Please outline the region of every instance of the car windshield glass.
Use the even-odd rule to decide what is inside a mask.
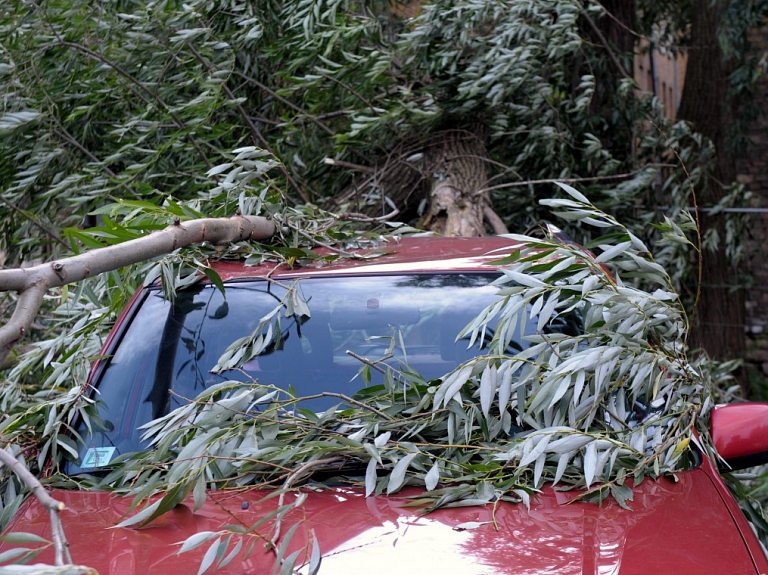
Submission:
[[[447,274],[313,278],[297,282],[251,281],[233,282],[226,286],[225,294],[211,285],[201,284],[178,293],[173,303],[165,300],[159,290],[151,290],[116,345],[105,369],[96,383],[104,428],[89,435],[84,425],[78,431],[87,441],[81,452],[81,467],[70,466],[69,473],[104,466],[118,454],[143,449],[140,426],[188,402],[211,384],[229,380],[252,381],[294,389],[299,397],[328,391],[351,396],[365,385],[359,373],[364,361],[382,360],[397,369],[405,364],[428,380],[445,374],[464,361],[478,354],[478,344],[468,349],[469,338],[456,340],[458,334],[485,306],[497,300],[497,288],[489,284],[498,276],[486,273],[455,273]],[[280,306],[281,310],[263,331],[272,330],[271,343],[260,354],[246,362],[241,368],[212,374],[211,370],[231,343],[254,332],[261,319]],[[285,316],[285,298],[297,298],[306,303],[311,316]],[[340,402],[337,398],[322,397],[301,405],[320,412]],[[382,374],[371,369],[372,385],[381,381]],[[534,333],[536,324],[523,324],[523,332]]]

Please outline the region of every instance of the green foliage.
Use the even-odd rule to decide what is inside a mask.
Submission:
[[[277,202],[282,199],[266,173],[275,166],[275,161],[263,159],[264,153],[251,147],[234,151],[229,161],[213,169],[205,195],[195,202],[180,203],[169,199],[163,205],[126,199],[100,208],[98,212],[104,219],[104,225],[87,230],[69,229],[64,232],[85,248],[117,244],[153,232],[178,219],[182,221],[203,216],[218,216],[238,210],[247,215],[267,215],[279,225],[274,244],[242,243],[225,247],[195,246],[115,272],[107,273],[64,288],[49,297],[48,336],[32,343],[0,382],[0,408],[3,413],[0,430],[4,445],[35,472],[55,475],[64,459],[78,459],[77,442],[81,441],[73,426],[73,421],[82,419],[97,429],[101,425],[87,379],[93,363],[102,359],[100,354],[107,333],[133,293],[144,283],[161,279],[169,298],[179,289],[207,277],[215,284],[221,282],[207,264],[211,258],[237,258],[253,264],[266,260],[289,263],[319,258],[310,249],[321,243],[333,243],[349,248],[380,240],[387,233],[411,233],[411,228],[397,224],[373,225],[354,220],[345,220],[312,206],[293,209]],[[0,477],[0,526],[9,520],[22,500],[24,490],[12,473],[2,468]],[[324,257],[344,257],[346,251],[338,249],[338,255]]]
[[[388,371],[384,385],[365,388],[353,398],[322,392],[339,400],[339,406],[318,414],[306,409],[292,391],[259,384],[226,383],[210,387],[190,403],[144,426],[154,449],[117,459],[114,470],[104,479],[77,477],[77,486],[111,489],[134,497],[137,505],[153,495],[163,495],[125,521],[124,526],[146,524],[191,495],[197,508],[205,501],[207,489],[279,485],[277,511],[246,534],[223,530],[185,542],[186,549],[209,544],[204,567],[222,564],[256,544],[254,532],[274,542],[278,564],[290,565],[300,557],[282,557],[292,531],[281,532],[282,517],[302,501],[283,502],[284,495],[310,474],[336,468],[341,460],[350,468],[344,474],[373,494],[395,493],[406,485],[423,485],[427,492],[415,503],[430,508],[504,500],[526,502],[546,482],[583,490],[582,498],[601,500],[608,496],[631,508],[632,493],[627,484],[685,468],[695,429],[707,436],[700,424],[726,374],[716,373],[708,363],[688,362],[685,346],[686,320],[670,279],[639,237],[593,206],[571,186],[560,185],[570,198],[546,201],[558,218],[603,229],[602,237],[587,249],[554,241],[520,237],[527,246],[506,258],[497,301],[464,329],[465,335],[477,339],[491,320],[498,317],[498,327],[487,351],[437,380],[427,381],[406,366]],[[254,262],[312,260],[311,246],[336,244],[338,257],[351,257],[345,250],[414,230],[390,225],[365,232],[359,222],[343,220],[314,208],[283,208],[269,201],[268,174],[260,172],[245,185],[211,193],[212,202],[200,201],[195,207],[172,203],[165,207],[125,202],[103,208],[111,223],[84,235],[115,243],[156,227],[170,218],[193,216],[236,196],[241,207],[257,206],[277,222],[280,233],[274,244],[240,243],[223,249],[202,245],[126,270],[118,287],[110,274],[98,277],[69,292],[61,309],[63,317],[94,295],[96,301],[124,302],[123,287],[137,285],[144,273],[158,269],[169,292],[202,278],[210,258],[236,258]],[[36,469],[50,453],[55,482],[74,486],[73,481],[56,474],[64,459],[77,458],[77,449],[63,432],[77,416],[101,426],[84,383],[87,363],[96,357],[102,327],[115,316],[103,303],[72,332],[38,344],[5,382],[11,426],[2,433],[38,457]],[[577,337],[535,335],[527,351],[515,351],[507,344],[529,315],[541,324],[567,312],[581,313],[586,329]],[[219,363],[240,365],[268,343],[258,328],[249,342],[235,342]],[[41,363],[49,368],[38,397],[25,397],[17,382]],[[681,222],[660,224],[664,244],[685,243],[686,211]],[[306,315],[312,311],[302,300],[288,296],[274,309],[276,315]],[[9,517],[20,500],[18,485],[4,474],[4,516]],[[66,346],[69,359],[59,365],[50,350]],[[226,181],[235,161],[212,176]],[[647,406],[639,418],[633,406]]]
[[[688,210],[709,175],[716,150],[684,123],[665,120],[658,100],[636,94],[634,83],[616,72],[607,46],[586,40],[586,16],[597,22],[611,17],[596,0],[505,2],[467,0],[424,2],[420,15],[406,20],[393,14],[387,1],[359,3],[340,0],[139,2],[7,1],[0,12],[0,249],[12,263],[120,242],[198,215],[266,214],[279,223],[279,237],[270,245],[236,245],[215,253],[205,246],[65,288],[49,297],[38,340],[2,382],[0,433],[34,469],[53,454],[53,470],[73,449],[68,431],[75,417],[95,418],[94,406],[87,396],[87,374],[117,313],[141,282],[161,278],[168,293],[205,275],[217,283],[206,262],[212,257],[294,262],[318,257],[310,249],[321,244],[339,245],[337,257],[349,257],[344,248],[412,229],[367,226],[317,208],[341,195],[356,213],[374,205],[389,213],[393,203],[410,222],[423,214],[423,191],[436,175],[424,157],[431,143],[452,131],[470,131],[484,138],[489,194],[509,229],[525,230],[556,208],[571,236],[597,253],[598,261],[582,251],[541,241],[563,267],[520,253],[506,277],[537,279],[523,290],[508,285],[499,308],[490,310],[467,331],[474,334],[495,313],[511,326],[519,301],[528,301],[542,316],[580,305],[586,317],[610,309],[627,323],[593,324],[581,342],[536,342],[541,359],[507,357],[500,339],[495,358],[478,358],[437,384],[415,380],[405,396],[383,388],[363,401],[394,415],[410,409],[420,424],[403,429],[364,409],[327,414],[311,422],[339,444],[315,444],[316,455],[355,457],[367,467],[366,486],[381,493],[415,481],[432,488],[434,505],[455,497],[484,500],[495,494],[522,499],[542,482],[556,480],[626,500],[624,478],[675,470],[697,418],[708,406],[709,381],[730,386],[728,371],[688,358],[681,343],[688,326],[675,292],[691,303],[696,294],[683,291],[699,239]],[[745,102],[759,71],[743,44],[744,32],[766,12],[765,4],[732,0],[721,37],[739,63],[732,78],[734,94]],[[637,2],[643,30],[674,50],[689,17],[690,2]],[[495,443],[516,410],[529,433],[519,442],[504,446],[507,459],[519,462],[511,471],[492,449],[462,459],[458,450],[436,455],[446,438]],[[668,391],[664,410],[630,432],[622,428],[622,402]],[[192,467],[178,472],[173,498],[224,474],[202,456]],[[157,458],[173,456],[203,431],[195,425],[154,430],[164,442]],[[702,237],[704,248],[724,241],[735,264],[740,256],[742,222],[733,218],[724,237]],[[599,210],[579,196],[547,204],[554,179],[578,184]],[[3,474],[1,525],[20,502],[20,486]],[[237,414],[222,437],[238,443],[256,424]],[[280,434],[287,456],[299,464],[312,457],[294,445],[300,437]],[[189,406],[196,413],[237,397],[222,390]],[[275,393],[268,412],[283,417],[299,399]],[[234,538],[216,536],[210,564],[221,562]],[[331,429],[355,416],[366,422],[343,438]],[[717,208],[743,203],[746,191],[735,186]],[[437,483],[467,476],[463,491],[441,492]],[[589,397],[612,404],[610,415],[583,405]],[[365,168],[348,170],[322,162],[326,156]],[[615,266],[615,281],[599,273],[597,261]],[[510,373],[525,372],[526,382],[511,390]],[[253,483],[266,479],[270,470],[248,470]],[[434,412],[441,429],[418,419]],[[649,393],[644,376],[658,375]],[[254,400],[268,391],[248,387]]]
[[[220,41],[200,21],[201,15],[176,3],[128,3],[48,2],[39,5],[12,1],[0,14],[1,56],[4,74],[0,139],[4,208],[3,248],[12,259],[28,259],[41,255],[41,241],[50,242],[50,234],[40,234],[39,225],[54,233],[63,227],[79,225],[89,211],[111,197],[157,203],[165,196],[194,197],[207,186],[202,174],[219,160],[220,150],[229,150],[246,137],[243,118],[237,115],[239,102],[226,85],[236,62],[231,45]],[[248,19],[241,5],[235,26]],[[235,37],[240,38],[245,28],[237,27]],[[242,50],[253,40],[243,39]]]
[[[632,493],[628,483],[675,472],[688,466],[692,444],[712,456],[704,421],[726,374],[718,374],[709,363],[688,361],[684,342],[688,326],[670,278],[638,237],[610,216],[595,209],[581,193],[566,185],[561,186],[570,198],[547,201],[557,216],[601,228],[606,232],[590,249],[516,235],[525,245],[505,259],[495,301],[456,337],[480,338],[491,320],[499,320],[486,354],[475,357],[439,379],[426,381],[406,365],[388,370],[383,385],[364,388],[354,398],[321,391],[317,394],[339,398],[339,405],[320,414],[304,408],[293,391],[257,383],[226,382],[209,387],[191,402],[143,426],[152,450],[117,458],[112,472],[92,485],[134,497],[137,505],[156,493],[163,495],[121,523],[123,527],[147,524],[191,495],[196,509],[204,503],[207,489],[278,486],[279,505],[266,533],[266,518],[244,534],[228,530],[196,535],[184,544],[189,549],[210,543],[208,567],[253,540],[255,532],[283,550],[292,532],[281,532],[281,517],[299,503],[284,504],[283,496],[309,475],[334,470],[373,495],[397,493],[404,485],[422,485],[427,491],[414,503],[428,508],[486,503],[497,500],[529,503],[530,496],[546,482],[583,490],[580,498],[595,500],[613,497],[624,507],[632,507]],[[229,367],[240,365],[264,348],[263,323],[248,342],[236,342],[219,361]],[[543,335],[541,326],[567,313],[579,313],[585,328],[579,336]],[[531,346],[522,351],[508,345],[529,318],[538,321],[540,333],[527,337]],[[307,315],[312,310],[292,297],[287,296],[270,315]],[[660,225],[669,242],[684,240],[678,224]],[[289,561],[276,551],[278,563]]]
[[[408,173],[408,186],[423,190],[435,168],[418,159],[432,139],[454,129],[485,134],[490,194],[510,229],[525,229],[544,215],[537,200],[550,194],[549,188],[528,181],[585,179],[584,188],[596,204],[632,225],[637,204],[652,206],[663,196],[674,210],[690,206],[690,192],[705,175],[713,152],[683,124],[666,121],[657,102],[636,95],[632,81],[616,75],[604,46],[585,41],[584,17],[610,19],[599,2],[551,1],[499,3],[481,0],[424,3],[420,15],[406,21],[392,14],[387,2],[360,4],[337,0],[246,3],[209,1],[102,4],[81,1],[30,3],[13,1],[0,15],[0,71],[6,80],[0,85],[0,144],[3,230],[0,245],[12,262],[60,251],[64,247],[50,241],[63,227],[76,227],[95,209],[118,198],[161,205],[166,197],[192,201],[207,193],[205,173],[224,163],[229,150],[256,144],[281,162],[273,178],[290,199],[320,203],[354,187],[356,204],[394,202],[400,210],[416,217],[421,197],[407,197],[397,183]],[[374,169],[375,177],[365,178],[322,162],[328,156]]]
[[[650,246],[659,238],[651,224],[661,218],[652,206],[667,205],[671,217],[694,204],[692,193],[706,182],[715,151],[685,124],[664,119],[659,101],[638,94],[632,81],[615,70],[609,46],[588,40],[588,21],[612,21],[599,2],[541,0],[501,3],[482,0],[424,2],[418,15],[408,20],[396,16],[387,2],[361,4],[338,0],[247,3],[210,1],[97,3],[84,1],[28,3],[13,0],[0,14],[0,205],[0,248],[10,263],[45,257],[94,244],[77,229],[100,223],[114,236],[136,232],[118,227],[103,205],[119,201],[165,209],[226,196],[214,214],[230,215],[237,209],[254,212],[277,189],[287,201],[332,206],[343,200],[355,211],[389,213],[394,206],[408,222],[423,214],[426,189],[443,168],[428,161],[430,148],[448,133],[472,132],[485,141],[488,193],[509,230],[524,230],[547,217],[538,200],[550,196],[552,180],[577,182],[599,208],[619,218]],[[671,3],[639,4],[642,25],[650,32],[653,21],[669,23],[658,42],[674,45],[686,12]],[[673,271],[678,289],[685,285],[692,259],[684,246],[667,245],[659,261]],[[738,32],[763,12],[756,4],[728,29],[735,56],[746,54]],[[740,250],[742,223],[733,218],[726,237],[706,236],[706,245],[725,243],[733,254]],[[248,179],[269,170],[271,182],[254,194],[221,193],[250,186]],[[585,244],[593,232],[574,221],[565,224],[571,236]],[[327,157],[363,167],[352,171],[325,163]],[[744,201],[744,192],[736,187],[728,202]],[[219,178],[220,185],[211,190],[209,178]],[[696,295],[683,292],[687,305]]]

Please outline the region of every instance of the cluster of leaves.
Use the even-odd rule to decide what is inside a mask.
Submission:
[[[707,363],[689,362],[685,350],[686,319],[668,274],[652,258],[646,245],[625,227],[591,205],[584,196],[569,186],[562,187],[572,198],[547,201],[558,216],[604,229],[602,238],[585,247],[514,235],[524,246],[503,261],[497,299],[456,337],[483,338],[490,322],[496,325],[487,350],[439,379],[426,381],[406,365],[387,370],[384,385],[366,387],[352,398],[322,390],[320,394],[339,398],[339,405],[319,414],[301,406],[306,399],[292,391],[260,383],[225,382],[208,388],[193,401],[144,426],[151,450],[118,458],[113,471],[93,485],[134,496],[137,504],[146,501],[122,526],[145,525],[191,495],[196,508],[205,503],[207,490],[249,486],[278,487],[279,504],[274,513],[243,533],[226,530],[195,535],[183,546],[186,551],[210,542],[207,566],[234,558],[261,528],[275,550],[287,548],[280,521],[302,498],[285,503],[285,494],[296,490],[297,483],[318,471],[343,474],[370,494],[393,494],[408,484],[426,488],[418,502],[428,508],[506,501],[529,503],[531,496],[547,482],[580,489],[580,498],[601,500],[609,496],[628,508],[632,502],[632,485],[687,467],[693,442],[711,457],[704,419],[724,376]],[[544,334],[545,324],[571,313],[581,314],[584,328],[580,335]],[[255,330],[250,353],[220,358],[221,368],[235,367],[268,346],[263,335],[268,318]],[[508,346],[529,320],[538,323],[538,334],[525,336],[530,345],[521,351]],[[278,304],[275,314],[308,315],[312,306]],[[678,225],[669,220],[660,226],[671,241],[687,242]],[[276,557],[289,566],[301,557]]]
[[[637,92],[633,80],[616,73],[608,47],[588,40],[588,23],[612,20],[600,1],[546,1],[501,3],[484,0],[424,2],[413,18],[402,18],[390,2],[357,3],[340,0],[274,2],[216,1],[98,4],[81,0],[31,3],[13,0],[0,14],[0,215],[0,247],[9,263],[54,256],[96,242],[76,230],[62,238],[61,229],[102,224],[101,242],[116,242],[153,229],[145,222],[115,224],[114,199],[158,216],[155,226],[169,223],[160,213],[168,208],[180,217],[194,217],[204,200],[209,216],[259,212],[261,202],[312,203],[340,212],[339,196],[360,212],[374,203],[383,214],[396,207],[407,222],[424,214],[425,190],[439,169],[426,161],[430,145],[450,131],[469,130],[485,138],[489,196],[509,230],[524,230],[548,216],[538,201],[549,194],[551,180],[576,181],[597,206],[627,224],[647,244],[658,238],[656,206],[667,206],[671,220],[694,204],[691,193],[705,182],[716,151],[686,124],[665,119],[659,101]],[[667,243],[655,256],[669,270],[688,307],[693,300],[689,244]],[[740,255],[745,222],[732,218],[724,237],[706,236],[705,247],[725,242],[732,257]],[[640,3],[645,32],[662,20],[677,23],[671,3],[656,7]],[[90,303],[90,322],[109,317],[125,302],[115,298],[112,304]],[[54,311],[58,298],[51,298],[39,325],[62,329],[63,310]],[[109,291],[127,297],[137,281],[113,272]],[[590,229],[573,220],[565,223],[570,235],[582,244],[590,239]],[[68,363],[73,348],[56,343],[48,361]],[[720,207],[744,203],[744,189],[736,187]],[[271,168],[271,182],[257,184],[253,175]],[[86,299],[105,302],[105,293],[92,292]],[[322,160],[328,156],[343,163],[332,166]],[[630,55],[618,54],[629,71]],[[88,354],[97,354],[98,336]],[[756,6],[747,21],[762,10]],[[211,177],[220,181],[212,191]]]
[[[502,262],[504,274],[498,282],[500,299],[456,336],[485,339],[484,331],[490,322],[498,324],[488,350],[439,380],[426,381],[406,366],[387,373],[385,385],[368,387],[354,397],[337,397],[342,407],[317,414],[300,406],[305,399],[285,390],[259,384],[232,383],[211,387],[192,402],[145,427],[154,449],[117,461],[115,471],[101,480],[77,479],[80,487],[92,485],[134,495],[137,502],[164,493],[123,524],[134,525],[150,521],[189,495],[201,506],[209,489],[253,485],[282,485],[279,508],[254,529],[269,527],[275,550],[285,549],[290,531],[281,536],[280,521],[297,504],[281,498],[310,473],[351,465],[368,494],[393,493],[410,483],[427,487],[422,504],[431,507],[509,500],[526,502],[546,481],[581,489],[585,498],[613,497],[623,505],[631,505],[631,483],[679,470],[686,463],[694,429],[704,432],[697,424],[728,375],[714,372],[712,364],[688,362],[685,347],[686,319],[668,276],[636,235],[590,204],[579,192],[563,185],[571,199],[546,202],[559,218],[602,229],[601,238],[585,247],[519,236],[526,246]],[[4,384],[7,402],[3,438],[29,447],[41,470],[49,453],[54,476],[62,460],[78,457],[72,421],[77,417],[101,425],[84,383],[89,362],[98,357],[102,334],[124,301],[126,288],[158,275],[169,288],[180,288],[205,276],[220,282],[205,265],[211,258],[237,258],[256,263],[266,260],[308,263],[317,245],[336,245],[332,258],[350,257],[349,249],[415,230],[390,223],[365,232],[358,221],[318,210],[280,207],[267,173],[272,164],[259,165],[260,150],[248,148],[235,151],[230,161],[211,171],[218,180],[205,199],[192,204],[168,202],[163,206],[126,200],[100,210],[108,225],[86,232],[71,232],[87,245],[128,240],[176,219],[196,218],[218,206],[268,214],[278,223],[279,236],[274,243],[191,248],[123,272],[95,278],[64,295],[59,311],[64,320],[84,304],[90,311],[71,332],[36,344]],[[581,314],[586,329],[578,337],[531,335],[526,351],[511,353],[507,344],[529,318],[543,324],[573,311]],[[193,537],[184,550],[211,543],[208,565],[230,559],[254,538],[226,530]],[[691,220],[667,221],[661,225],[665,244],[688,242]],[[20,489],[7,474],[3,476],[4,517],[9,517],[21,500]],[[19,383],[42,367],[48,369],[37,396],[29,396]],[[222,357],[222,367],[235,367],[266,346],[264,339],[246,355]],[[312,312],[297,299],[289,308],[282,301],[275,313],[300,315]],[[300,559],[279,556],[285,566]],[[57,350],[66,348],[68,356],[62,361]]]
[[[664,118],[657,100],[637,94],[632,79],[615,74],[609,47],[585,40],[587,22],[612,19],[599,2],[537,0],[518,4],[472,0],[424,2],[415,18],[401,18],[389,2],[355,3],[339,0],[247,3],[194,0],[183,4],[134,2],[99,5],[80,0],[73,2],[11,3],[0,15],[0,102],[1,216],[7,223],[0,235],[0,246],[12,262],[61,251],[58,230],[80,224],[94,208],[114,198],[161,203],[160,197],[192,201],[208,191],[204,173],[222,162],[228,150],[255,144],[281,161],[275,178],[291,200],[321,202],[353,187],[356,202],[386,202],[386,195],[411,191],[385,188],[387,171],[415,173],[422,182],[431,180],[433,166],[415,160],[431,140],[447,130],[472,130],[487,134],[489,190],[509,229],[525,229],[543,216],[537,200],[550,192],[529,182],[578,179],[595,204],[626,222],[643,238],[647,222],[635,219],[636,205],[668,204],[671,209],[688,209],[692,187],[701,183],[714,152],[685,125]],[[325,164],[325,156],[374,169],[372,178]],[[671,5],[664,9],[642,6],[645,28],[670,17]],[[393,198],[399,209],[414,215],[421,196]]]
[[[134,200],[123,200],[96,210],[105,224],[88,230],[72,228],[65,231],[78,251],[117,244],[146,235],[175,221],[230,215],[236,211],[248,215],[266,214],[278,224],[276,237],[269,244],[243,243],[227,246],[195,246],[120,270],[99,275],[51,294],[48,298],[50,311],[45,319],[47,336],[30,343],[0,382],[2,391],[0,433],[4,444],[34,471],[41,474],[55,474],[64,459],[78,459],[78,436],[72,422],[83,420],[97,427],[101,424],[87,381],[92,363],[98,360],[107,334],[132,294],[143,284],[160,279],[170,299],[175,291],[206,278],[223,288],[220,278],[207,266],[210,259],[242,258],[250,265],[267,260],[289,263],[319,258],[311,249],[317,245],[331,243],[352,248],[378,241],[389,233],[413,233],[412,228],[398,224],[381,224],[349,215],[328,213],[314,206],[288,207],[266,173],[277,164],[258,149],[246,146],[232,153],[229,161],[211,170],[208,190],[196,202],[177,202],[170,199],[162,205]],[[0,477],[0,525],[5,525],[23,499],[24,488],[12,472],[2,468]],[[323,256],[331,260],[347,253],[337,248],[338,255]]]
[[[23,446],[19,456],[33,462],[42,453],[69,454],[72,418],[95,416],[83,394],[86,375],[116,314],[144,277],[162,276],[166,286],[177,287],[198,279],[209,256],[296,261],[315,257],[309,247],[379,238],[308,204],[300,208],[285,208],[286,201],[321,201],[353,186],[362,191],[354,201],[383,202],[387,193],[377,176],[363,180],[321,161],[326,156],[366,166],[394,165],[432,177],[417,158],[429,136],[448,129],[482,128],[486,132],[491,194],[510,229],[524,229],[545,215],[538,201],[548,192],[534,182],[551,178],[580,180],[596,206],[629,224],[616,241],[645,263],[648,257],[639,247],[650,237],[663,237],[655,261],[673,272],[672,281],[679,288],[689,267],[693,225],[687,216],[692,190],[704,182],[715,151],[685,124],[664,119],[658,101],[637,95],[630,79],[616,79],[604,46],[583,40],[585,18],[610,18],[598,2],[538,0],[534,2],[444,1],[425,3],[419,16],[406,20],[393,13],[389,2],[356,3],[339,0],[274,2],[212,1],[100,4],[77,0],[29,3],[18,0],[0,9],[0,185],[2,192],[0,246],[12,262],[126,240],[168,224],[173,218],[268,213],[280,223],[280,236],[273,246],[238,245],[226,251],[194,250],[64,290],[49,299],[51,312],[41,321],[55,335],[35,345],[3,382],[3,437]],[[512,372],[493,359],[456,373],[451,386],[423,391],[427,407],[446,413],[460,403],[452,386],[460,386],[462,401],[478,400],[469,420],[454,413],[452,438],[465,437],[473,420],[494,438],[509,421],[516,405],[535,406],[520,476],[509,476],[512,498],[517,487],[555,478],[560,459],[550,446],[564,439],[576,440],[585,421],[600,427],[601,443],[584,444],[564,465],[560,480],[600,484],[650,463],[653,474],[673,467],[694,415],[673,402],[664,406],[677,424],[639,424],[631,440],[606,422],[605,413],[578,411],[585,394],[569,394],[564,383],[605,381],[606,373],[564,366],[546,344],[541,351],[561,367],[537,372],[527,357]],[[661,298],[651,300],[668,319],[652,329],[651,350],[630,346],[659,378],[659,390],[688,390],[701,407],[690,377],[712,378],[707,364],[684,363],[684,350],[658,347],[665,328],[682,337],[676,304]],[[628,268],[598,289],[616,294],[602,302],[588,289],[580,299],[596,309],[636,309],[624,280],[633,275],[673,293],[660,271],[611,250],[608,236],[594,247],[599,256]],[[573,295],[550,281],[551,276],[515,262],[550,286],[528,301],[549,313]],[[642,3],[648,29],[660,21],[683,22],[687,14],[670,3]],[[592,228],[582,216],[593,211],[564,214],[571,235],[588,245]],[[642,433],[663,428],[665,454],[653,457],[640,448]],[[514,390],[490,385],[519,370],[539,383]],[[574,407],[558,415],[557,426],[572,429],[547,435],[556,420],[539,422],[554,400]],[[670,207],[665,225],[650,229],[658,214],[634,215],[637,205]],[[18,486],[4,478],[3,520],[18,504]],[[415,455],[397,471],[424,466],[424,479],[434,467],[434,455]],[[735,223],[723,239],[736,255],[743,226]],[[604,398],[631,400],[643,392],[607,387]],[[412,452],[394,450],[380,462],[392,469]],[[89,213],[104,224],[85,233],[75,229]],[[603,355],[582,355],[580,361],[614,360],[602,333]],[[743,190],[736,187],[721,207],[743,200]],[[738,80],[744,88],[754,80],[754,69],[747,68]],[[744,20],[753,23],[763,4],[756,2]],[[368,444],[383,432],[368,430],[359,443]],[[58,230],[70,225],[69,242],[61,241]],[[616,408],[610,422],[632,416]],[[376,402],[402,401],[383,392]],[[620,345],[636,344],[643,337],[626,337]],[[449,479],[452,473],[438,466],[438,478]],[[284,407],[298,398],[282,397]]]

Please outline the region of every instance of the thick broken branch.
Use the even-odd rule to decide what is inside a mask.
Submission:
[[[241,241],[250,239],[261,240],[268,238],[274,233],[275,225],[265,218],[253,216],[237,216],[230,218],[212,218],[178,222],[160,231],[154,232],[145,237],[94,250],[72,257],[30,267],[0,270],[0,291],[18,291],[19,297],[14,312],[9,322],[0,328],[0,364],[5,359],[13,347],[27,332],[40,308],[44,296],[48,289],[57,287],[165,254],[194,243],[207,242],[219,244]]]

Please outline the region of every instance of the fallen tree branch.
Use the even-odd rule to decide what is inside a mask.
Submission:
[[[252,216],[235,216],[231,218],[208,218],[175,223],[160,231],[154,232],[145,237],[127,241],[116,245],[96,249],[71,257],[30,267],[0,270],[0,291],[16,291],[19,295],[14,311],[9,322],[0,328],[0,365],[4,361],[11,349],[27,332],[39,310],[45,294],[50,288],[57,287],[165,254],[194,243],[207,242],[218,244],[241,241],[250,239],[262,240],[271,236],[275,229],[274,223],[262,217]]]
[[[365,214],[353,212],[346,212],[338,215],[336,219],[340,221],[376,222],[388,221],[395,217],[400,213],[398,209],[394,209],[389,213],[383,216],[377,217],[372,217]]]

